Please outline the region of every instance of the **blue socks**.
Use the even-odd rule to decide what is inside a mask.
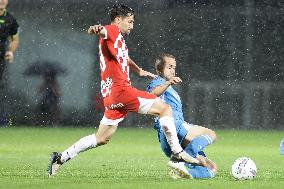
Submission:
[[[194,157],[198,156],[196,155],[201,155],[205,157],[206,157],[205,153],[203,152],[204,148],[213,143],[213,141],[211,137],[207,135],[200,135],[202,136],[195,137],[187,146],[184,150],[190,155]],[[193,176],[191,177],[199,179],[211,178],[215,176],[215,173],[211,170],[205,167],[201,166],[195,166],[187,163],[185,164],[188,168],[188,172]]]
[[[213,141],[211,137],[207,135],[202,135],[197,137],[196,137],[192,139],[192,140],[187,146],[184,150],[189,154],[193,156],[193,157],[197,157],[195,156],[197,155],[199,151],[203,151],[205,147],[213,143]]]

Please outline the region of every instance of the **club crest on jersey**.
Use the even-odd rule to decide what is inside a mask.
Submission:
[[[106,80],[102,80],[101,83],[101,92],[103,97],[109,96],[111,93],[111,88],[113,83],[111,78],[109,76]]]

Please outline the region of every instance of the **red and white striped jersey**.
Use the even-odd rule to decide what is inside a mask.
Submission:
[[[99,41],[99,53],[100,59],[101,81],[101,92],[104,97],[111,95],[111,91],[113,87],[122,87],[131,85],[129,76],[128,49],[125,43],[125,41],[119,29],[116,25],[107,25],[103,27],[106,29],[106,34],[104,38],[101,37]]]

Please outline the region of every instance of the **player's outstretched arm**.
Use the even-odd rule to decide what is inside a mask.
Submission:
[[[169,81],[166,81],[166,82],[162,84],[155,87],[151,92],[151,93],[157,95],[155,96],[159,96],[163,94],[171,84]]]
[[[92,35],[97,35],[101,37],[105,38],[106,34],[107,33],[105,28],[101,25],[93,25],[95,26],[90,26],[88,30],[88,33]]]
[[[161,95],[166,91],[169,86],[173,84],[175,85],[180,83],[183,81],[178,77],[172,77],[171,79],[162,84],[157,86],[153,89],[151,93],[157,95],[155,96],[159,96]]]
[[[134,61],[129,58],[128,61],[130,69],[135,72],[139,74],[139,76],[154,78],[157,76],[149,72],[144,70],[138,66],[138,65],[134,63]]]

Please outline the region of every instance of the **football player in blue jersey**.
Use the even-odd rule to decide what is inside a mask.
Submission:
[[[147,91],[154,94],[158,96],[166,103],[172,107],[176,128],[180,144],[185,151],[192,156],[197,158],[201,162],[202,166],[198,165],[190,164],[176,160],[172,156],[171,158],[172,153],[169,145],[162,129],[159,122],[158,118],[155,119],[155,123],[154,127],[157,131],[160,144],[162,149],[166,156],[172,159],[167,163],[171,167],[170,176],[174,178],[210,178],[214,177],[217,172],[217,167],[215,163],[207,158],[203,150],[207,146],[211,144],[216,140],[216,136],[215,132],[210,129],[200,126],[187,123],[184,119],[182,107],[182,103],[179,95],[174,89],[171,85],[176,85],[182,82],[181,78],[176,76],[176,62],[175,57],[169,54],[161,54],[156,58],[155,62],[155,66],[157,77],[153,79],[147,87]]]

